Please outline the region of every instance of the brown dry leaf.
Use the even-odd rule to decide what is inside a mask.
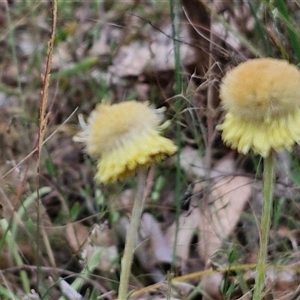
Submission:
[[[234,228],[238,221],[246,203],[249,199],[251,195],[251,181],[249,178],[242,176],[227,176],[215,182],[215,185],[211,187],[211,191],[208,202],[202,210],[200,210],[200,216],[198,224],[200,235],[200,242],[198,245],[199,256],[206,262],[222,245],[223,240],[227,238]]]
[[[285,269],[273,267],[268,267],[266,273],[266,288],[273,297],[272,299],[281,300],[286,300],[299,299],[299,279],[297,273],[293,268],[295,268],[295,265],[290,265],[285,267]],[[256,275],[254,269],[245,273],[244,277],[246,281],[254,281]]]
[[[80,248],[86,241],[87,240],[90,233],[90,231],[88,227],[80,223],[68,223],[66,226],[66,238],[74,252],[77,252]]]
[[[204,177],[206,172],[205,171],[203,159],[199,156],[199,151],[188,146],[186,146],[181,150],[180,157],[180,166],[187,176],[191,179]]]
[[[124,212],[131,212],[133,205],[134,198],[135,192],[133,189],[125,189],[118,198],[110,201],[113,208],[113,209],[120,210]]]
[[[205,237],[202,233],[201,227],[206,228],[207,218],[207,213],[199,210],[199,200],[196,196],[202,191],[203,187],[207,183],[201,182],[196,184],[194,190],[194,195],[191,205],[191,209],[187,212],[182,213],[179,219],[179,225],[177,230],[175,222],[167,229],[166,236],[169,242],[170,247],[173,247],[176,236],[176,254],[180,259],[182,273],[184,274],[188,272],[187,267],[187,263],[190,256],[190,244],[193,237],[199,227],[201,235],[200,238],[202,244],[206,242]],[[184,147],[181,154],[181,167],[187,176],[192,179],[197,178],[197,179],[202,178],[207,175],[204,168],[204,163],[197,150],[190,147]],[[210,178],[215,178],[216,185],[211,189],[218,189],[212,194],[214,198],[219,198],[219,193],[223,193],[227,194],[227,191],[218,186],[223,184],[221,180],[219,184],[216,180],[218,180],[226,175],[234,173],[235,169],[235,163],[231,153],[229,155],[220,160],[216,166],[210,172]],[[239,185],[239,180],[234,180],[229,188],[235,189],[236,188],[235,184]],[[213,248],[216,250],[221,246],[223,239],[222,237],[218,239],[218,248]],[[221,208],[221,199],[217,202],[218,208]],[[231,231],[235,226],[237,221],[233,221]],[[240,203],[243,208],[244,205],[243,199]],[[209,240],[208,242],[213,242],[213,240]],[[239,218],[240,213],[236,216]],[[227,197],[224,201],[228,201]],[[223,236],[226,238],[228,234]],[[225,214],[228,214],[227,209]],[[232,193],[228,196],[231,197]]]
[[[66,236],[69,243],[75,252],[81,252],[81,256],[85,264],[90,266],[91,268],[99,270],[110,273],[114,271],[114,264],[117,260],[118,255],[117,248],[114,244],[113,241],[111,230],[107,227],[105,223],[100,225],[95,224],[91,232],[88,227],[78,223],[73,224],[69,223],[67,226]],[[95,256],[98,261],[94,264]]]
[[[298,299],[299,289],[299,281],[297,278],[297,272],[292,269],[292,265],[290,269],[283,270],[279,268],[268,267],[266,274],[266,291],[274,297],[271,299],[282,300],[287,300]],[[221,285],[224,279],[224,273],[215,272],[213,274],[203,277],[200,288],[202,293],[205,300],[214,300],[223,299],[223,298],[220,292]],[[251,270],[246,272],[243,277],[246,282],[254,282],[255,276],[255,270]],[[242,294],[243,296],[236,295],[235,299],[246,300],[251,299],[251,295],[250,291]],[[232,278],[237,284],[240,282],[237,276],[236,278]]]
[[[152,255],[156,260],[156,264],[163,263],[167,263],[171,264],[173,258],[171,249],[168,245],[167,241],[164,236],[162,232],[159,224],[157,220],[149,213],[144,213],[142,216],[140,233],[140,237],[144,240],[148,239],[151,245],[151,249]]]
[[[221,176],[231,175],[234,174],[236,171],[236,166],[235,161],[233,156],[233,152],[231,152],[223,158],[218,161],[218,162],[210,172],[210,178],[215,179],[221,178],[219,177]]]
[[[175,297],[176,296],[180,296],[180,299],[184,299],[188,297],[188,296],[195,288],[195,286],[189,283],[183,282],[173,282],[172,285],[172,291]]]
[[[182,274],[186,274],[188,270],[187,269],[187,262],[189,258],[191,241],[194,235],[198,225],[201,216],[200,212],[198,208],[193,208],[188,212],[184,212],[179,219],[178,230],[175,221],[168,229],[166,233],[166,237],[168,240],[170,246],[172,249],[176,238],[176,255],[180,258],[181,266],[180,265]]]
[[[85,226],[79,223],[71,224],[67,224],[67,238],[71,246],[76,252],[80,251],[83,261],[82,263],[89,267],[91,271],[95,269],[105,272],[109,274],[114,273],[118,256],[118,251],[110,228],[108,228],[108,224],[104,222],[102,225],[95,224],[91,231]]]
[[[191,284],[184,282],[173,282],[170,286],[170,283],[166,282],[162,284],[161,285],[159,290],[165,295],[165,296],[159,299],[165,300],[170,299],[176,300],[177,299],[187,299],[187,298],[191,292],[195,289],[195,286]],[[167,295],[169,296],[167,298],[166,294]]]
[[[168,244],[167,240],[163,234],[161,230],[160,226],[158,222],[152,215],[148,213],[144,213],[141,219],[140,231],[138,236],[135,242],[135,254],[141,266],[150,273],[152,278],[156,283],[164,279],[165,275],[160,267],[163,264],[171,264],[173,258],[171,249]],[[122,217],[117,228],[118,234],[124,240],[129,226],[129,221],[127,217]]]
[[[281,238],[288,238],[290,241],[292,248],[296,251],[297,251],[300,239],[300,231],[296,229],[292,230],[285,226],[280,226],[278,230],[277,231],[278,236]]]
[[[268,270],[267,274],[268,276],[272,275],[273,282],[270,283],[270,288],[272,292],[273,298],[273,299],[282,300],[299,299],[299,280],[297,280],[297,275],[295,271],[288,270],[275,273],[275,271],[273,270]]]
[[[186,146],[181,150],[180,157],[180,166],[185,173],[188,178],[192,180],[192,179],[196,178],[198,179],[206,177],[208,173],[205,169],[204,159],[200,157],[198,150],[188,146]],[[214,168],[209,171],[209,177],[213,179],[221,176],[233,174],[235,170],[235,162],[233,158],[233,153],[228,154],[218,162]]]
[[[203,299],[207,300],[211,300],[211,299],[215,300],[219,300],[223,299],[223,298],[220,292],[220,286],[225,276],[221,273],[213,273],[213,274],[205,276],[203,278],[201,282],[201,292],[203,295]]]
[[[155,31],[154,33],[150,33],[149,41],[133,41],[128,45],[123,45],[118,53],[114,58],[113,63],[109,68],[112,78],[117,81],[121,78],[132,76],[138,77],[147,71],[153,71],[158,72],[170,70],[174,70],[175,63],[173,54],[174,49],[173,42],[168,36],[172,31],[171,24],[162,29],[163,33]],[[181,61],[183,65],[192,64],[195,60],[194,54],[190,46],[183,43],[181,46]],[[182,26],[182,36],[188,36],[187,26]]]
[[[296,271],[292,270],[277,270],[271,267],[270,266],[267,270],[267,287],[271,290],[273,295],[273,299],[282,299],[280,300],[296,299],[295,296],[295,292],[297,289],[299,285],[299,280],[297,280],[297,275]]]

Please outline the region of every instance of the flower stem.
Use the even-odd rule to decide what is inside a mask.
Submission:
[[[135,243],[137,236],[140,221],[143,210],[144,204],[144,190],[146,183],[147,175],[147,171],[143,168],[139,168],[137,175],[137,189],[133,207],[129,229],[127,233],[125,246],[124,251],[121,263],[121,268],[120,283],[118,297],[119,300],[126,300],[127,296],[129,280],[131,272],[131,268],[133,259]]]
[[[261,221],[260,230],[261,231],[260,240],[258,259],[256,271],[256,275],[254,291],[253,300],[260,300],[264,297],[262,294],[265,282],[266,267],[267,261],[267,249],[269,237],[270,228],[272,211],[273,203],[273,195],[274,173],[274,161],[273,152],[271,152],[264,160],[263,188],[263,205]]]

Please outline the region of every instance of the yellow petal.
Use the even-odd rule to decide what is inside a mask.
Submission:
[[[97,181],[105,183],[110,182],[130,176],[135,170],[139,166],[145,167],[170,155],[173,155],[178,149],[171,140],[160,136],[163,109],[154,109],[149,107],[148,103],[142,103],[135,101],[129,101],[111,105],[107,104],[99,104],[91,114],[86,125],[83,121],[82,132],[77,136],[76,141],[85,142],[88,154],[94,156],[98,159],[97,166],[98,170],[95,177]]]
[[[300,73],[296,66],[289,64],[287,61],[268,58],[256,59],[246,61],[227,73],[222,81],[220,89],[220,97],[226,113],[223,124],[217,126],[217,130],[222,130],[222,139],[226,144],[240,152],[245,154],[251,149],[265,157],[269,154],[272,149],[277,150],[286,149],[290,151],[295,143],[300,142]]]

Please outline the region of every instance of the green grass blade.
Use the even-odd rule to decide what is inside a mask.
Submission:
[[[263,26],[260,20],[258,19],[257,14],[257,9],[254,5],[253,1],[249,0],[248,0],[248,4],[250,8],[251,12],[252,15],[255,21],[255,29],[257,33],[258,37],[262,42],[264,50],[267,56],[273,56],[272,54],[272,50],[268,41],[266,37],[266,33],[264,31]]]
[[[281,0],[278,0],[274,2],[287,28],[288,36],[295,53],[298,62],[300,62],[300,38],[298,33],[297,35],[297,31],[292,24],[288,10],[285,1]]]

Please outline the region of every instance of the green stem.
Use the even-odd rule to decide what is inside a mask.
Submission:
[[[170,14],[172,30],[172,34],[174,49],[175,73],[175,92],[176,96],[174,104],[176,115],[180,116],[183,110],[182,91],[183,87],[182,80],[182,62],[180,57],[181,49],[180,35],[181,31],[181,20],[182,0],[169,0],[170,10]],[[179,221],[181,208],[182,182],[181,170],[180,165],[181,153],[180,148],[182,137],[181,123],[178,118],[176,124],[176,143],[179,147],[176,158],[175,191],[175,205],[176,211],[175,220],[176,232],[174,241],[173,246],[173,258],[171,267],[171,271],[174,272],[176,268],[175,263],[177,245],[177,241],[179,228]]]
[[[133,258],[134,252],[135,242],[136,240],[144,205],[144,189],[146,184],[147,174],[146,170],[143,168],[139,168],[137,176],[137,190],[132,211],[131,219],[129,229],[127,234],[123,257],[121,263],[121,270],[119,291],[118,298],[119,300],[123,300],[127,299],[127,296],[129,280]]]
[[[273,194],[274,172],[274,162],[273,153],[271,152],[264,160],[263,188],[263,206],[261,222],[260,228],[261,232],[259,249],[258,260],[257,264],[255,286],[254,291],[253,300],[260,300],[264,297],[262,294],[265,282],[266,267],[267,261],[267,249],[269,237],[270,228],[272,211],[273,203]]]

